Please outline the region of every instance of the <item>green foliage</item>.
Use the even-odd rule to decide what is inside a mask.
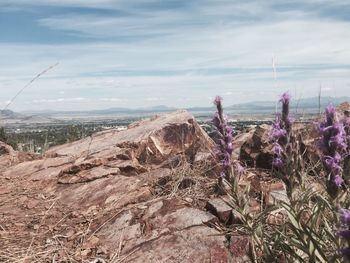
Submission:
[[[238,190],[237,183],[232,179],[229,203],[234,210],[236,215],[240,218],[241,223],[230,226],[232,233],[238,232],[242,235],[249,237],[251,242],[248,254],[251,262],[298,262],[302,263],[311,262],[344,262],[339,252],[341,247],[341,239],[337,236],[338,216],[338,203],[342,203],[346,206],[349,206],[343,202],[348,202],[349,198],[348,192],[344,193],[336,202],[324,192],[320,193],[307,189],[299,188],[294,190],[299,193],[293,202],[282,202],[264,209],[258,213],[253,213],[249,211],[249,188],[241,189]],[[277,208],[283,214],[283,223],[279,224],[272,224],[267,220],[272,211],[277,211]]]
[[[5,131],[4,127],[0,127],[0,141],[5,142],[7,141],[7,135]]]
[[[250,241],[248,255],[252,263],[253,262],[258,262],[258,255],[261,254],[261,249],[264,245],[264,234],[266,226],[265,223],[270,212],[271,212],[277,208],[273,206],[260,212],[255,214],[251,213],[250,208],[250,199],[249,195],[250,189],[249,184],[248,186],[240,187],[238,183],[238,176],[232,176],[230,180],[230,190],[228,194],[230,198],[229,204],[233,209],[235,218],[241,222],[231,225],[231,230],[236,231],[240,234],[244,236],[248,236]],[[228,183],[226,180],[225,182],[227,185]]]
[[[16,148],[16,143],[9,135],[6,131],[4,127],[0,127],[0,141],[1,141],[13,147],[14,148]]]
[[[267,243],[272,243],[273,240],[279,240],[273,244],[274,246],[274,252],[265,246],[265,254],[270,257],[275,256],[276,250],[281,252],[286,262],[342,262],[342,258],[339,254],[340,246],[340,241],[335,227],[338,220],[337,209],[332,202],[320,194],[309,190],[301,193],[298,199],[290,204],[282,202],[280,205],[284,210],[286,214],[285,223],[281,225],[277,225],[266,239]]]
[[[102,130],[100,127],[91,126],[75,125],[71,124],[62,126],[44,127],[36,129],[27,130],[23,129],[20,133],[15,130],[11,132],[6,131],[3,127],[0,127],[0,140],[12,146],[15,150],[33,152],[40,153],[44,153],[48,148],[53,146],[75,141],[91,135],[94,132]]]

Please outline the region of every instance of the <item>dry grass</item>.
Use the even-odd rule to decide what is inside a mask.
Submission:
[[[206,165],[194,166],[188,163],[184,163],[176,168],[167,176],[159,178],[154,184],[155,196],[157,197],[178,198],[185,201],[189,203],[193,206],[203,208],[206,202],[211,195],[215,194],[215,191],[217,183],[217,178],[211,175],[213,169]]]

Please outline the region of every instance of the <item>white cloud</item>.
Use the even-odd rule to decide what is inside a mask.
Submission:
[[[26,6],[62,6],[83,7],[107,7],[114,3],[116,4],[121,1],[119,0],[97,0],[99,1],[93,0],[14,0],[16,1],[10,0],[2,0],[0,4],[0,6],[2,5],[6,7],[11,7]]]
[[[310,10],[303,11],[301,7],[283,11],[277,11],[271,8],[271,4],[279,4],[279,1],[223,1],[215,2],[204,0],[188,9],[155,8],[151,11],[138,5],[140,1],[118,1],[109,0],[99,1],[43,1],[23,1],[15,3],[29,6],[40,5],[119,8],[128,14],[120,16],[114,15],[68,13],[44,17],[36,22],[52,32],[67,32],[93,38],[93,40],[72,44],[52,44],[0,43],[0,100],[9,99],[34,76],[48,66],[59,60],[60,65],[32,84],[11,107],[21,109],[27,107],[45,107],[49,104],[59,103],[62,108],[105,108],[116,104],[131,107],[149,106],[160,102],[172,106],[204,105],[212,103],[210,98],[218,94],[228,96],[224,103],[234,103],[252,100],[274,99],[279,92],[289,89],[305,96],[316,96],[320,83],[335,90],[338,96],[348,94],[348,78],[350,71],[350,23],[346,21],[318,17],[310,14]],[[277,88],[274,88],[271,59],[274,54],[277,60]],[[87,100],[58,100],[65,98],[82,98],[83,95]],[[335,1],[331,5],[340,6],[343,2]],[[23,101],[32,101],[34,105],[30,104],[22,105]],[[141,0],[142,4],[151,1]],[[317,1],[313,4],[323,5]]]
[[[66,98],[48,99],[36,99],[29,102],[28,103],[42,104],[53,103],[58,103],[71,102],[75,102],[79,103],[84,102],[84,103],[92,101],[91,100],[91,99],[79,97],[75,97],[77,98]]]
[[[149,97],[144,99],[147,101],[160,101],[164,100],[164,98],[154,97]]]
[[[125,101],[125,99],[117,98],[102,98],[99,100],[107,102],[118,102]]]

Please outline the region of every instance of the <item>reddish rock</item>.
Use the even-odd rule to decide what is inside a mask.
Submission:
[[[216,221],[215,216],[195,208],[187,207],[182,201],[175,199],[170,199],[153,202],[144,208],[133,212],[126,212],[117,217],[115,221],[107,224],[103,227],[99,233],[100,239],[107,240],[108,250],[114,250],[116,242],[122,243],[122,254],[126,254],[133,253],[127,262],[168,262],[172,260],[176,262],[228,262],[229,255],[224,243],[226,239],[222,236],[214,236],[217,231],[205,225]]]
[[[344,102],[340,104],[340,106],[339,104],[337,108],[340,114],[349,113],[350,113],[350,104],[348,102]]]
[[[230,237],[229,250],[233,258],[235,263],[249,262],[249,258],[246,256],[249,250],[249,243],[250,241],[248,237],[244,236],[236,235],[234,235]]]
[[[171,169],[183,161],[191,163],[204,161],[211,156],[213,142],[199,126],[192,115],[184,111],[161,115],[132,125],[125,131],[109,130],[94,134],[90,137],[74,142],[52,148],[43,156],[21,162],[18,152],[3,144],[0,166],[5,169],[0,170],[0,215],[0,224],[12,235],[13,239],[0,240],[0,247],[8,249],[8,253],[20,251],[35,251],[35,255],[29,254],[28,258],[36,261],[43,262],[51,261],[54,256],[40,251],[56,251],[51,247],[60,248],[62,243],[67,247],[56,252],[56,262],[67,262],[72,258],[88,261],[101,257],[107,262],[113,257],[124,258],[124,262],[233,262],[225,244],[226,239],[214,228],[209,227],[218,220],[215,216],[198,208],[190,207],[191,203],[175,198],[169,199],[165,196],[155,196],[154,182],[165,176],[172,176]],[[178,191],[186,191],[187,187],[196,183],[192,178],[184,178]],[[202,177],[210,185],[216,182],[216,178]]]
[[[232,218],[232,207],[229,206],[225,201],[220,198],[216,198],[208,201],[206,205],[206,209],[219,218],[220,221],[224,223],[228,223]]]
[[[205,263],[218,262],[218,263],[237,262],[230,260],[230,256],[228,251],[224,245],[225,238],[222,236],[215,236],[218,232],[211,228],[200,226],[196,227],[192,227],[186,230],[178,231],[170,235],[163,235],[151,242],[143,244],[140,248],[130,252],[130,255],[125,262],[141,263],[148,262],[191,262]]]
[[[3,142],[0,141],[0,156],[9,155],[13,153],[14,151],[12,147],[8,145]]]
[[[240,149],[240,160],[246,164],[247,166],[267,169],[271,168],[273,156],[271,150],[271,146],[269,137],[270,131],[270,126],[264,124],[257,127],[249,131],[249,136],[245,137],[246,139],[245,143],[240,142],[242,145]],[[236,139],[234,139],[235,144]]]
[[[255,129],[253,128],[246,132],[239,133],[236,137],[235,135],[233,142],[234,146],[234,150],[232,155],[234,159],[238,159],[240,156],[242,146],[248,141],[251,140],[255,131]]]
[[[47,156],[74,156],[79,153],[78,157],[86,159],[108,157],[110,162],[113,159],[119,160],[122,154],[125,160],[125,155],[131,160],[137,161],[141,164],[160,164],[176,154],[184,154],[189,160],[194,160],[196,153],[200,150],[207,150],[212,149],[213,143],[209,137],[200,127],[195,120],[193,116],[185,111],[177,111],[177,112],[161,115],[152,119],[144,120],[130,126],[130,129],[123,131],[111,130],[102,132],[95,134],[88,138],[65,145],[54,147],[47,152]]]
[[[252,129],[247,133],[234,138],[234,142],[236,145],[236,139],[239,146],[241,144],[239,156],[240,160],[249,167],[266,169],[270,170],[272,167],[273,156],[272,147],[270,136],[271,126],[264,124]],[[293,126],[293,131],[296,136],[300,134],[303,141],[301,144],[301,152],[303,152],[303,159],[308,163],[316,163],[319,159],[319,154],[315,142],[319,136],[313,123],[306,124],[304,123],[295,123]]]

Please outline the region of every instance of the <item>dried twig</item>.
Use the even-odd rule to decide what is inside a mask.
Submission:
[[[57,62],[38,74],[25,85],[22,89],[18,91],[15,95],[8,103],[5,107],[4,110],[8,109],[8,108],[19,95],[29,86],[35,81],[43,75],[45,74],[52,69],[57,66],[58,66],[59,62]]]

